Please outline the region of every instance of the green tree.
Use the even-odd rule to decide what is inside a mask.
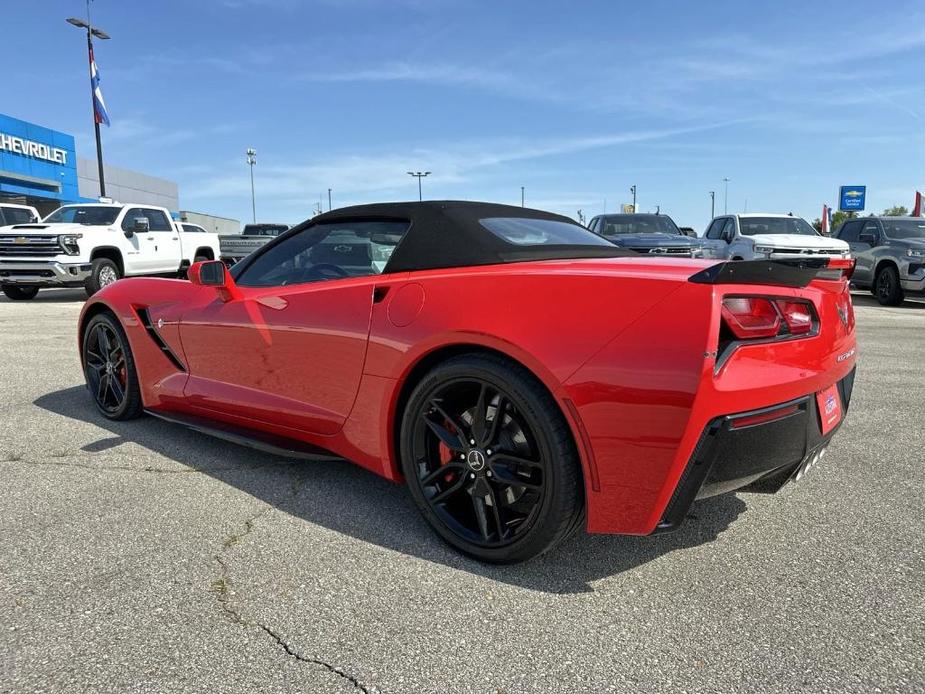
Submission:
[[[904,206],[900,205],[896,205],[885,209],[882,214],[884,216],[908,216],[909,212],[908,208]]]

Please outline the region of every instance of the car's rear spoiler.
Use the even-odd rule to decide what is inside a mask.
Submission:
[[[854,259],[807,258],[798,260],[774,260],[728,261],[716,264],[691,276],[689,282],[708,284],[749,284],[783,286],[798,288],[805,287],[815,279],[826,279],[830,280],[849,279],[853,273],[855,263]]]

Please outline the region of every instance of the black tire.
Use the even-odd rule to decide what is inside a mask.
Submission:
[[[97,408],[105,417],[115,420],[127,420],[142,415],[143,407],[136,367],[126,334],[116,318],[111,313],[100,313],[93,317],[84,327],[81,356],[88,389]]]
[[[11,300],[17,301],[32,300],[38,293],[39,287],[8,285],[2,285],[2,291],[5,296]]]
[[[108,258],[97,258],[92,261],[92,271],[90,276],[85,281],[85,290],[88,296],[92,296],[101,289],[122,277],[117,264],[112,260]]]
[[[878,270],[875,280],[873,290],[876,297],[880,304],[888,306],[893,306],[900,305],[904,299],[904,293],[901,286],[898,272],[895,266],[891,265],[887,265]]]
[[[403,412],[400,436],[401,467],[416,505],[439,536],[454,548],[480,561],[500,564],[522,562],[547,551],[576,530],[584,516],[583,486],[579,457],[567,423],[551,395],[527,369],[500,357],[483,353],[456,356],[433,368],[415,387]]]

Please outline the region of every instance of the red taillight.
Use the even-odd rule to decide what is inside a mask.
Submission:
[[[728,297],[723,300],[722,313],[725,324],[738,340],[759,339],[780,336],[799,336],[812,334],[816,323],[816,314],[811,302],[795,299],[756,297]]]
[[[848,281],[852,277],[855,267],[856,260],[853,258],[847,258],[845,259],[830,259],[827,266],[828,269],[832,269],[841,270],[841,276]]]
[[[791,335],[803,335],[808,334],[812,331],[814,320],[811,305],[805,302],[779,299],[775,302],[780,311]]]
[[[780,315],[772,302],[768,299],[760,297],[732,297],[723,300],[722,314],[728,327],[738,339],[751,339],[771,337],[776,336],[780,329]]]

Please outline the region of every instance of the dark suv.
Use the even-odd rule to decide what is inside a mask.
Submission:
[[[882,305],[900,305],[906,294],[925,294],[925,218],[907,217],[866,217],[846,220],[836,231],[835,236],[848,243],[857,263],[851,283],[860,288],[870,289]]]
[[[686,236],[668,215],[658,214],[636,213],[634,214],[607,214],[598,216],[592,219],[589,225],[590,230],[604,237],[613,244],[644,254],[662,255],[672,257],[701,257],[702,243],[699,239]]]

